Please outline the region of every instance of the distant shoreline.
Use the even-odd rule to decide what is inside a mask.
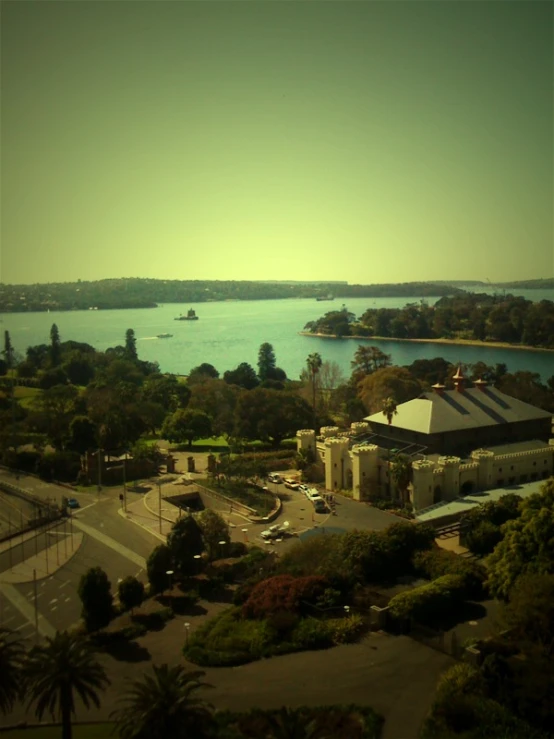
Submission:
[[[362,336],[356,335],[339,337],[335,335],[300,331],[299,335],[311,337],[330,339],[351,339],[369,341],[375,340],[382,341],[389,341],[415,343],[421,343],[484,347],[544,352],[554,352],[554,348],[539,347],[501,342],[489,342],[477,340],[437,338],[433,339],[427,338],[403,338],[372,336]]]

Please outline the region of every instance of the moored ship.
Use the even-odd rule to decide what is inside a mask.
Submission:
[[[188,311],[186,316],[180,315],[181,316],[175,318],[174,320],[198,320],[198,317],[193,309],[192,308]]]

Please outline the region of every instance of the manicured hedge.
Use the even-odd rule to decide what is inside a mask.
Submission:
[[[486,595],[485,583],[487,575],[486,570],[482,564],[474,560],[465,559],[454,553],[435,546],[429,550],[417,552],[412,559],[415,573],[425,578],[432,580],[447,574],[458,575],[463,577],[465,588],[465,597],[478,599]]]
[[[461,576],[453,575],[445,575],[432,582],[394,596],[389,603],[389,613],[397,620],[413,619],[423,624],[434,622],[453,614],[463,600],[465,589],[465,582]]]

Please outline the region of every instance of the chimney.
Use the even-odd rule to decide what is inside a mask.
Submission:
[[[438,382],[432,386],[433,391],[437,394],[439,395],[443,395],[445,389],[445,385]]]
[[[484,388],[487,387],[488,383],[481,378],[478,379],[474,381],[474,386],[478,388],[481,392],[484,392]]]
[[[461,365],[459,365],[456,373],[453,377],[455,388],[457,392],[464,392],[464,381],[465,379],[462,373]]]

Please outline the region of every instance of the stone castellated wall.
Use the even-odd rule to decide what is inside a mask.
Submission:
[[[379,447],[375,445],[355,445],[350,452],[352,471],[352,483],[353,497],[356,501],[364,499],[363,493],[360,490],[360,485],[364,482],[368,482],[373,490],[377,491],[379,486],[378,471]]]
[[[361,434],[368,433],[370,428],[369,423],[365,422],[352,422],[350,430],[353,435],[357,435]]]
[[[339,435],[339,427],[333,426],[328,426],[320,428],[320,435],[325,439],[335,437]]]
[[[325,484],[327,489],[331,491],[346,489],[347,485],[347,472],[352,469],[350,454],[348,454],[349,442],[348,438],[339,438],[335,437],[325,439]]]

